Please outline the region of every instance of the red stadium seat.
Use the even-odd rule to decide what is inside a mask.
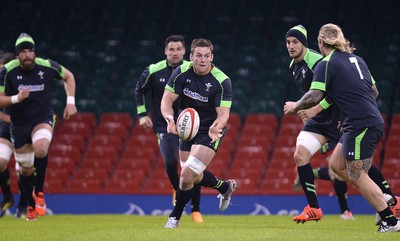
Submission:
[[[104,123],[100,123],[96,129],[95,134],[98,135],[112,135],[121,137],[124,141],[128,138],[130,131],[130,129],[123,125],[119,123],[115,122],[108,122]]]
[[[82,135],[78,134],[69,134],[63,133],[65,134],[57,135],[57,137],[53,139],[52,144],[53,145],[59,145],[57,144],[65,145],[69,145],[73,146],[78,147],[81,152],[83,152],[86,146],[86,141],[84,137]]]
[[[78,163],[73,159],[69,157],[65,157],[55,156],[56,157],[49,156],[50,158],[48,162],[48,169],[64,169],[70,171],[74,170],[78,165]]]
[[[157,137],[153,134],[138,134],[136,135],[131,135],[131,136],[126,143],[126,146],[129,147],[151,147],[158,148],[158,144]]]
[[[70,181],[69,180],[67,187],[65,188],[65,192],[70,193],[81,193],[96,194],[100,193],[100,192],[102,188],[102,183],[100,180],[96,179],[78,178],[76,178]]]
[[[115,112],[109,112],[105,113],[101,113],[100,116],[100,123],[112,122],[116,122],[121,124],[127,128],[131,128],[133,121],[132,122],[132,117],[129,113],[119,112],[113,113]]]
[[[83,123],[89,126],[90,129],[93,129],[96,125],[97,121],[95,116],[94,113],[90,112],[78,112],[78,113],[71,117],[70,118],[70,119],[64,121],[63,125],[70,122]]]
[[[127,147],[122,155],[122,158],[141,158],[153,161],[158,157],[159,153],[159,151],[158,150],[151,147]]]
[[[124,144],[122,138],[119,136],[110,135],[106,135],[100,134],[102,135],[96,135],[90,139],[89,146],[92,147],[101,147],[110,146],[116,148],[116,149],[119,153],[122,149]]]
[[[131,179],[112,179],[106,183],[104,188],[102,191],[103,193],[112,194],[132,194],[141,193],[142,191],[142,184],[141,180]]]
[[[65,183],[67,182],[70,176],[70,171],[65,169],[55,168],[47,168],[46,173],[46,180],[60,180],[64,182]]]
[[[99,169],[113,170],[114,166],[114,163],[112,159],[104,158],[100,159],[96,158],[90,158],[87,157],[83,158],[80,168]]]
[[[116,163],[119,158],[119,154],[118,150],[114,147],[110,146],[90,146],[87,150],[84,157],[86,158],[101,159],[108,159],[112,160],[113,163]]]
[[[117,167],[119,169],[129,169],[146,170],[150,169],[154,162],[152,160],[144,158],[130,157],[124,157],[126,158],[121,158],[121,159]]]
[[[252,129],[250,126],[260,125],[266,127],[268,127],[268,129],[273,130],[271,133],[275,133],[276,129],[278,123],[275,114],[265,114],[253,113],[249,113],[251,114],[247,114],[246,117],[244,127],[244,131],[242,132],[247,133],[248,129]]]
[[[121,179],[128,180],[136,180],[143,181],[147,175],[145,171],[144,170],[122,169],[116,169],[113,175],[112,174],[112,179],[117,180]]]
[[[82,136],[86,140],[87,140],[91,137],[93,133],[93,129],[87,124],[82,122],[64,122],[58,134],[60,135],[69,134],[77,134]]]
[[[61,193],[65,193],[65,184],[66,182],[60,179],[46,179],[44,184],[44,188],[43,188],[46,194]]]
[[[49,151],[49,158],[50,162],[52,158],[57,157],[66,157],[72,159],[75,163],[79,163],[81,159],[82,155],[82,154],[78,147],[76,147],[69,145],[51,145]]]
[[[111,170],[95,168],[80,168],[75,174],[74,179],[80,179],[97,180],[101,182],[102,184],[109,178]]]

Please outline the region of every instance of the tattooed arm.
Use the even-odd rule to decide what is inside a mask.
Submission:
[[[312,107],[319,103],[319,102],[323,97],[324,93],[322,91],[318,90],[310,90],[305,94],[304,94],[302,98],[296,102],[286,102],[284,108],[284,114],[295,113],[300,110],[305,109],[311,108]]]

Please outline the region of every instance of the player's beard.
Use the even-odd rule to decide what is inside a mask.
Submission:
[[[21,61],[20,62],[21,67],[26,70],[31,69],[33,68],[34,64],[34,59],[33,59],[28,58],[24,59]]]

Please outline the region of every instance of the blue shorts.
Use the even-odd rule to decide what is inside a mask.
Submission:
[[[382,124],[377,126],[368,128],[355,129],[345,130],[340,141],[343,145],[342,152],[346,160],[362,160],[373,157],[375,149],[381,138],[383,134],[384,130],[384,124]]]
[[[220,145],[222,140],[226,133],[226,129],[225,127],[222,133],[222,137],[217,142],[211,143],[212,139],[208,136],[208,131],[199,131],[195,137],[192,140],[188,141],[179,140],[180,146],[179,144],[179,149],[182,151],[189,151],[191,150],[191,146],[195,144],[197,145],[201,145],[206,146],[212,149],[216,152],[217,152],[218,148]]]
[[[0,138],[3,138],[8,140],[11,141],[10,130],[10,125],[9,123],[1,122],[0,123]]]
[[[56,115],[50,114],[46,116],[41,116],[28,122],[23,125],[16,126],[12,124],[11,125],[11,139],[15,148],[17,149],[25,145],[26,144],[32,144],[32,142],[31,135],[34,128],[39,124],[45,123],[50,125],[53,129],[54,128],[55,120],[55,116]]]

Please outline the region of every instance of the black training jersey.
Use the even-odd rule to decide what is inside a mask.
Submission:
[[[161,113],[160,105],[165,88],[166,84],[174,69],[172,66],[168,65],[167,60],[164,60],[157,63],[149,65],[143,72],[136,85],[135,92],[136,101],[137,107],[137,113],[140,119],[141,117],[148,116],[145,99],[147,93],[151,92],[151,116],[153,124],[153,128],[155,132],[167,132],[167,124]],[[174,105],[174,112],[177,118],[178,108],[178,101]],[[186,63],[185,59],[182,63]]]
[[[297,85],[299,90],[304,94],[310,89],[311,84],[314,74],[314,70],[317,65],[322,59],[322,55],[315,51],[316,50],[308,49],[307,50],[302,61],[298,63],[293,60],[291,62],[289,68],[293,77],[293,78]],[[332,106],[324,110],[313,118],[319,125],[331,126],[332,122],[338,123],[336,122],[339,121],[339,115],[337,110]]]
[[[294,61],[294,58],[289,65],[289,69],[299,89],[303,94],[307,92],[310,88],[313,77],[313,73],[316,65],[319,63],[322,58],[322,55],[315,51],[311,49],[307,49],[306,53],[302,61],[298,63]]]
[[[8,108],[10,112],[11,122],[15,125],[20,125],[28,122],[36,117],[50,115],[54,114],[51,102],[51,85],[50,81],[59,80],[64,78],[65,71],[63,67],[54,61],[47,59],[35,58],[35,64],[33,69],[29,70],[24,70],[20,67],[19,60],[14,60],[7,63],[0,73],[0,92],[8,96],[17,95],[22,88],[27,88],[31,91],[29,97],[20,103],[12,105]]]
[[[232,87],[230,78],[223,73],[220,69],[213,65],[211,71],[207,75],[201,76],[194,73],[192,62],[187,63],[183,64],[174,71],[165,88],[170,91],[179,95],[180,102],[179,108],[182,110],[189,107],[196,109],[200,118],[200,130],[207,131],[216,118],[217,115],[215,107],[226,107],[230,108],[232,103]]]
[[[332,53],[323,59],[320,64],[316,67],[312,84],[311,89],[324,91],[332,100],[339,110],[345,114],[346,118],[343,123],[343,127],[354,127],[358,128],[363,127],[372,127],[384,123],[383,119],[376,103],[372,88],[373,81],[368,68],[364,60],[360,57],[353,54],[345,53],[338,51],[332,51]]]

